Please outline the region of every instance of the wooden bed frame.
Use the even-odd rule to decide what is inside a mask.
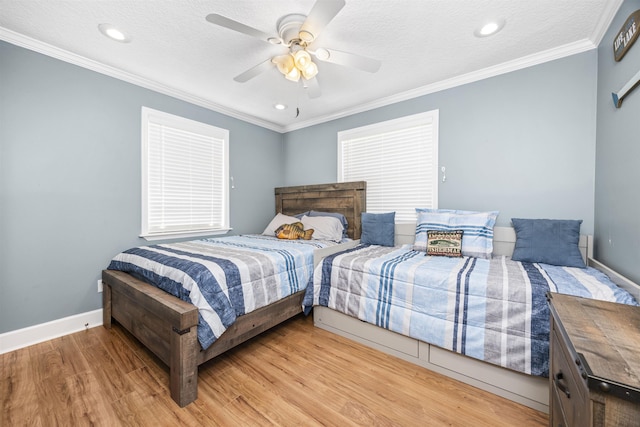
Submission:
[[[197,398],[197,384],[198,366],[211,359],[301,312],[304,290],[267,306],[242,316],[228,329],[206,351],[202,349],[197,339],[198,310],[195,306],[179,299],[124,272],[104,270],[102,274],[103,286],[103,326],[110,329],[113,318],[117,321],[168,366],[170,371],[170,394],[174,401],[183,408]],[[361,231],[360,221],[362,212],[366,205],[366,182],[355,182],[275,188],[276,212],[291,215],[310,210],[344,213],[349,224],[348,235],[354,239],[359,239]],[[336,251],[336,247],[315,251],[314,264],[318,263],[322,257]],[[357,240],[349,244],[355,245]]]
[[[314,306],[314,322],[316,326],[354,340],[371,347],[447,376],[546,413],[549,411],[549,379],[524,374],[440,348],[436,346],[387,330],[325,307]],[[628,291],[639,300],[640,287],[594,260],[592,251],[593,245],[592,236],[582,235],[579,245],[582,254],[588,265],[603,271],[617,284]],[[494,255],[511,255],[515,245],[515,230],[509,227],[494,227]],[[396,224],[396,244],[406,244],[413,243],[415,232],[415,224]]]

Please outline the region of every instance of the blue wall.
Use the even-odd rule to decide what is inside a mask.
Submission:
[[[140,232],[140,135],[141,107],[145,106],[225,128],[230,130],[230,167],[236,188],[231,191],[231,224],[235,233],[260,232],[273,216],[275,209],[273,189],[283,184],[282,161],[282,135],[107,76],[5,43],[0,41],[0,333],[1,333],[101,308],[101,294],[97,294],[97,281],[112,256],[123,249],[148,242],[137,237]]]
[[[343,130],[439,108],[439,165],[446,166],[447,181],[439,184],[439,207],[476,210],[499,210],[498,225],[510,225],[511,217],[573,219],[583,219],[582,233],[593,233],[594,214],[595,117],[597,57],[596,50],[587,52],[417,98],[285,134],[285,152],[287,156],[285,175],[286,185],[332,182],[337,179],[337,132]],[[301,159],[313,159],[310,163]]]
[[[617,33],[631,13],[640,9],[640,0],[628,0],[623,3],[598,49],[597,145],[595,208],[595,255],[597,259],[636,282],[640,283],[640,101],[640,86],[626,97],[620,109],[614,107],[611,94],[620,90],[640,69],[640,41],[636,41],[620,62],[615,62],[612,45]]]

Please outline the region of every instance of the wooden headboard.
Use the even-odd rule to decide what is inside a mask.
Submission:
[[[291,216],[304,212],[312,210],[326,212],[342,213],[348,221],[348,236],[354,239],[359,239],[361,234],[361,214],[366,208],[366,181],[361,181],[352,182],[309,185],[275,188],[276,212]]]

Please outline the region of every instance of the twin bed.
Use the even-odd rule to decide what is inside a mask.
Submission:
[[[303,303],[307,309],[312,307],[315,325],[416,364],[541,411],[548,412],[548,384],[549,312],[546,297],[549,291],[634,305],[640,294],[640,288],[592,259],[590,236],[580,236],[578,249],[589,268],[567,267],[510,260],[516,241],[516,231],[510,227],[494,227],[493,256],[489,259],[470,257],[455,258],[426,256],[424,251],[414,250],[415,224],[396,225],[395,247],[360,246],[326,257],[314,274],[314,286],[309,286]]]
[[[578,273],[539,264],[510,261],[516,236],[512,228],[492,227],[493,257],[429,257],[414,247],[416,225],[396,225],[394,246],[358,245],[362,229],[361,215],[366,205],[366,182],[276,188],[276,213],[291,216],[310,211],[338,213],[347,218],[349,239],[339,244],[317,240],[284,242],[269,236],[238,236],[132,249],[116,256],[104,274],[104,325],[109,328],[113,318],[119,322],[170,367],[170,396],[183,407],[197,398],[197,366],[302,311],[314,312],[315,325],[334,332],[537,409],[548,411],[548,338],[549,316],[545,295],[551,291],[634,304],[635,300],[594,269],[579,269]],[[211,284],[196,292],[190,283],[176,285],[174,269],[186,272],[189,277],[216,275]],[[162,264],[162,281],[146,271],[130,268],[140,256]],[[590,261],[590,238],[580,238],[582,257]],[[208,304],[195,306],[188,301],[194,294]],[[206,273],[193,273],[194,265],[209,265]],[[633,284],[618,277],[618,283],[636,292]],[[207,295],[225,295],[221,303]],[[145,283],[153,280],[159,288]]]

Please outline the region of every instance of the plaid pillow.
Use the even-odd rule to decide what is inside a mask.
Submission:
[[[472,257],[488,259],[492,257],[493,247],[493,229],[498,215],[498,211],[483,212],[452,210],[426,209],[416,209],[418,216],[414,245],[413,249],[426,252],[427,248],[428,230],[450,231],[463,230],[464,234],[462,241],[462,255]]]

